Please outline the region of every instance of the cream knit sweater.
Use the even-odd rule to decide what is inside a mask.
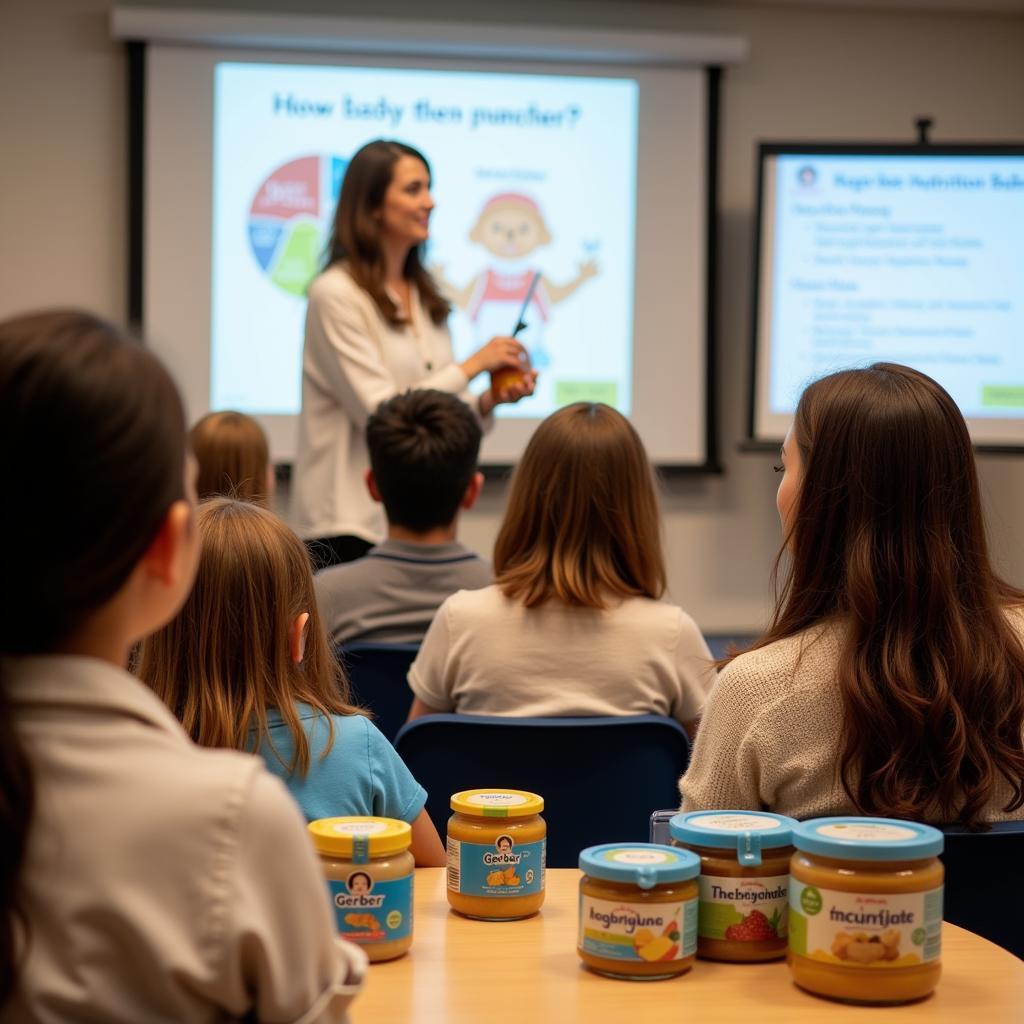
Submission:
[[[717,677],[702,718],[689,769],[681,779],[682,809],[764,809],[802,819],[826,815],[857,814],[837,776],[843,724],[841,699],[834,675],[840,652],[837,630],[816,628],[735,658]],[[1010,799],[1010,789],[1001,778],[989,811],[989,820],[1024,819],[1024,809],[1007,815],[1002,809]],[[936,820],[936,810],[922,807],[921,820]],[[1010,620],[1024,633],[1024,622],[1014,614]]]

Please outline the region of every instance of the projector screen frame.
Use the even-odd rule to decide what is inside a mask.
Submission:
[[[780,155],[819,156],[1024,156],[1024,142],[979,142],[933,143],[865,142],[758,141],[756,145],[755,174],[755,204],[753,214],[753,248],[751,266],[751,312],[750,317],[747,427],[746,436],[738,447],[740,451],[750,453],[777,452],[784,438],[759,438],[756,433],[757,399],[759,364],[758,332],[760,324],[762,250],[765,240],[762,235],[764,204],[765,163],[767,158]],[[981,454],[1024,455],[1024,445],[975,443],[974,450]]]
[[[716,268],[717,256],[719,125],[722,64],[699,64],[705,75],[705,136],[704,273],[703,288],[705,308],[704,339],[704,462],[680,463],[657,461],[656,468],[664,478],[722,475],[723,467],[719,458],[716,356],[717,306]],[[146,68],[148,41],[127,38],[124,43],[127,59],[127,199],[128,203],[127,220],[128,263],[127,274],[127,319],[130,328],[142,338],[145,319],[145,226]],[[489,462],[480,464],[491,478],[501,478],[513,468],[512,464]],[[289,479],[291,466],[290,459],[277,464],[279,478]]]

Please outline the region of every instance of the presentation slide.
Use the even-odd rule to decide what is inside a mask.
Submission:
[[[454,304],[450,324],[456,359],[464,358],[494,335],[511,334],[525,305],[521,338],[541,376],[534,397],[498,410],[501,417],[537,419],[578,399],[607,402],[629,416],[632,404],[638,88],[633,79],[384,68],[219,62],[214,79],[210,379],[209,406],[269,415],[296,414],[300,409],[301,357],[307,286],[320,268],[347,162],[362,145],[375,138],[396,138],[422,151],[431,165],[435,205],[426,262]],[[537,273],[540,279],[526,304],[530,283]],[[485,375],[474,382],[478,390],[488,385]]]
[[[1020,236],[1024,218],[1024,155],[862,155],[793,153],[768,156],[763,164],[755,416],[755,435],[774,439],[784,433],[803,387],[811,380],[836,369],[889,360],[914,367],[937,379],[958,403],[979,442],[1021,443],[1024,438],[1024,261],[1020,257]]]

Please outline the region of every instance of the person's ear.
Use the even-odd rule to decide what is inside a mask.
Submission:
[[[539,236],[538,245],[546,245],[551,242],[551,237],[546,225],[542,219],[538,219]]]
[[[484,475],[477,470],[471,478],[460,503],[460,508],[464,510],[468,510],[472,508],[478,499],[484,484]]]
[[[309,612],[303,612],[294,619],[289,629],[289,645],[292,662],[299,665],[304,657],[306,642],[307,628],[310,617]]]
[[[142,566],[149,577],[156,580],[165,587],[172,588],[177,587],[185,576],[190,576],[195,570],[194,560],[189,555],[195,528],[192,505],[187,500],[179,500],[172,503],[148,548],[141,559]]]
[[[378,488],[376,482],[372,469],[367,469],[364,473],[364,481],[368,491],[374,501],[378,503],[382,503],[382,498]]]

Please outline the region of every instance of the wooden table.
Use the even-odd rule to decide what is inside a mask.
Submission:
[[[546,903],[540,914],[523,922],[473,922],[452,913],[446,902],[444,869],[419,869],[415,879],[415,930],[412,951],[400,960],[372,965],[364,989],[351,1008],[354,1024],[445,1022],[452,1024],[603,1022],[618,1024],[716,1024],[765,1020],[782,1024],[859,1021],[942,1024],[995,1024],[1024,1022],[1024,962],[981,937],[947,923],[943,928],[943,976],[934,995],[917,1004],[884,1008],[852,1007],[819,999],[794,987],[784,961],[758,965],[731,965],[698,960],[690,972],[672,980],[640,983],[604,978],[582,968],[576,952],[578,870],[548,870]]]

